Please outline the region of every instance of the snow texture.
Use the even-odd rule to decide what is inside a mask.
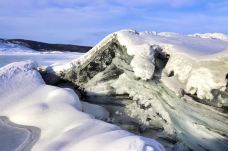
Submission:
[[[161,145],[154,140],[138,136],[123,130],[116,126],[97,120],[91,115],[82,112],[83,109],[95,108],[87,105],[87,108],[85,103],[82,105],[77,95],[70,89],[66,88],[62,88],[46,85],[40,75],[36,70],[37,66],[34,62],[16,62],[8,65],[4,67],[0,68],[0,116],[7,116],[12,122],[20,124],[33,126],[41,129],[41,134],[40,138],[31,150],[38,151],[54,151],[58,150],[75,151],[75,150],[82,151],[150,151],[161,151],[165,150]],[[100,112],[94,113],[99,117],[103,118],[98,107],[94,107]]]
[[[167,75],[173,72],[176,79],[182,87],[187,92],[191,94],[197,94],[197,97],[201,99],[212,99],[211,90],[216,89],[223,91],[225,90],[227,82],[226,77],[228,70],[228,41],[226,41],[215,39],[201,39],[193,37],[180,35],[176,33],[151,33],[147,32],[143,33],[138,33],[134,31],[128,31],[124,30],[116,33],[120,44],[124,45],[127,49],[128,54],[134,56],[131,65],[133,67],[135,75],[143,79],[149,79],[152,77],[154,69],[154,47],[159,46],[163,49],[163,51],[170,55],[170,58],[164,70]]]

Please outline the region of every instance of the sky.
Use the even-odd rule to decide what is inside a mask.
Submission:
[[[0,38],[18,38],[34,40],[53,43],[63,43],[85,45],[89,45],[93,46],[108,34],[123,29],[134,29],[138,31],[177,32],[183,34],[214,32],[220,32],[228,34],[228,0],[0,0]]]

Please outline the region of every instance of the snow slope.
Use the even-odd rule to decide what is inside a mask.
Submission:
[[[41,135],[39,139],[32,149],[35,151],[54,151],[58,150],[75,151],[120,151],[160,151],[165,150],[161,145],[154,140],[138,136],[123,130],[118,127],[95,119],[93,115],[81,112],[93,106],[88,106],[84,107],[81,103],[76,94],[71,89],[65,88],[60,88],[53,86],[46,85],[37,70],[36,71],[37,65],[33,62],[16,62],[0,68],[0,116],[6,116],[13,122],[23,125],[30,125],[41,129]]]

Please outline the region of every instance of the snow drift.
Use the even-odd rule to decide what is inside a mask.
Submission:
[[[43,151],[69,150],[92,151],[100,150],[109,151],[127,151],[152,151],[150,150],[160,151],[165,150],[162,145],[151,139],[138,136],[121,129],[117,126],[94,119],[97,115],[100,117],[105,114],[105,110],[101,107],[86,103],[81,103],[78,97],[71,88],[59,88],[54,86],[46,85],[38,71],[36,70],[37,66],[34,62],[16,62],[0,68],[0,116],[7,116],[12,122],[23,125],[33,126],[39,128],[41,131],[40,137],[32,148],[32,150]],[[17,148],[17,150],[29,150],[29,148],[25,149],[24,143],[21,143]],[[84,113],[82,111],[90,111],[90,114]]]

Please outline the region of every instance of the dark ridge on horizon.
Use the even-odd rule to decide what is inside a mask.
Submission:
[[[30,40],[22,39],[1,39],[3,40],[14,44],[18,44],[20,45],[34,50],[43,52],[48,51],[64,51],[75,52],[79,52],[84,53],[89,51],[92,47],[90,46],[84,46],[69,44],[53,44],[42,42]]]

